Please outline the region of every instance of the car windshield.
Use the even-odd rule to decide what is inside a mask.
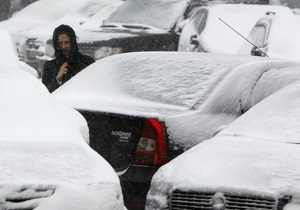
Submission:
[[[121,25],[131,24],[138,25],[136,24],[147,26],[151,26],[156,28],[163,29],[167,30],[173,27],[181,13],[186,9],[188,0],[163,0],[165,1],[157,0],[128,0],[122,4],[118,9],[107,18],[104,25],[123,24]]]

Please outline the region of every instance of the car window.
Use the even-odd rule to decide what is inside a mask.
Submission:
[[[161,1],[153,0],[155,1],[133,0],[126,0],[119,8],[106,19],[105,24],[109,25],[114,23],[125,24],[139,24],[146,25],[158,28],[167,30],[174,26],[179,17],[183,12],[187,6],[187,0],[180,0],[182,1],[174,0],[167,0]]]
[[[194,20],[196,31],[197,29],[198,34],[201,34],[206,24],[206,22],[207,12],[203,10],[204,11],[198,12],[195,16],[195,20]]]
[[[192,107],[195,103],[200,104],[200,101],[205,99],[212,91],[226,74],[238,63],[250,59],[247,57],[230,57],[223,59],[224,55],[210,56],[205,54],[201,60],[196,53],[184,53],[179,55],[175,52],[166,57],[164,53],[152,53],[148,56],[143,56],[144,53],[135,54],[135,56],[128,54],[107,57],[103,62],[98,63],[97,69],[102,69],[96,75],[92,76],[96,71],[90,74],[89,78],[82,78],[82,81],[89,81],[89,86],[93,86],[91,77],[98,78],[96,82],[105,87],[105,91],[110,93],[111,98],[114,94],[124,96],[124,95],[140,99],[161,103],[182,106],[188,108]],[[90,92],[97,91],[97,95],[104,89],[97,84]],[[79,85],[83,88],[84,84]]]
[[[256,25],[251,34],[251,38],[249,38],[253,41],[251,42],[258,47],[263,47],[265,43],[264,44],[266,37],[266,33],[267,29],[265,25]]]

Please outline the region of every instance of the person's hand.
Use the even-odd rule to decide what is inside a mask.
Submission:
[[[62,81],[62,79],[63,75],[67,74],[68,70],[67,68],[68,64],[68,62],[64,62],[66,63],[63,63],[57,75],[56,80],[60,82]]]

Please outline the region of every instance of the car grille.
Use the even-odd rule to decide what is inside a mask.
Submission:
[[[182,209],[186,209],[188,210],[193,209],[210,210],[214,209],[212,207],[211,201],[216,192],[187,192],[176,190],[171,195],[169,199],[169,209],[171,210]],[[223,193],[226,200],[226,205],[225,209],[228,210],[273,210],[276,206],[276,202],[274,198],[267,197],[263,197],[248,195],[238,195]]]
[[[38,46],[35,45],[36,38],[30,38],[26,40],[26,49],[27,59],[29,59],[31,61],[36,61],[37,51]]]
[[[82,54],[87,55],[93,57],[94,57],[94,53],[97,48],[93,47],[94,46],[84,44],[84,45],[79,44],[78,46],[79,50]]]

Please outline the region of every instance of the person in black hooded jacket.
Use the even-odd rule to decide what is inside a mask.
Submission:
[[[81,54],[78,49],[75,31],[71,27],[67,25],[61,25],[54,29],[53,36],[53,46],[55,50],[55,57],[52,61],[47,61],[44,65],[43,77],[42,78],[42,83],[48,88],[49,92],[52,92],[71,78],[83,69],[91,64],[96,61],[92,57],[85,55]]]

